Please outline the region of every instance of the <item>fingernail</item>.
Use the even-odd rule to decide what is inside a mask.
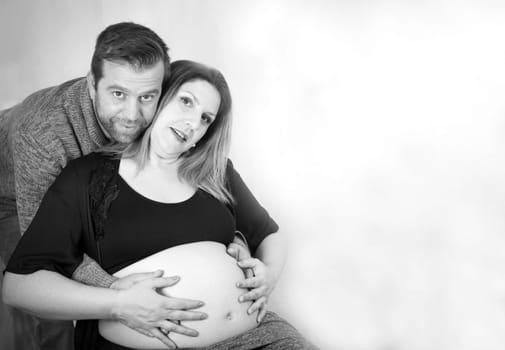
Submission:
[[[200,318],[202,320],[209,318],[208,317],[208,315],[206,314],[202,314]]]
[[[244,299],[241,295],[239,298],[239,302],[243,302],[244,300]]]
[[[198,301],[198,305],[199,307],[204,305],[204,302],[200,301],[199,303]]]
[[[236,285],[236,287],[241,287],[241,286],[240,282],[237,282]]]

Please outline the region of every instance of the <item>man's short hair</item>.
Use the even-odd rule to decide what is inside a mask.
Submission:
[[[140,70],[151,67],[160,61],[164,63],[164,68],[165,72],[164,81],[168,78],[170,71],[170,58],[168,54],[168,48],[162,39],[152,30],[144,26],[131,22],[122,22],[109,26],[101,32],[97,38],[94,52],[91,64],[91,71],[93,75],[96,87],[103,74],[102,69],[104,60],[115,62],[125,62]]]

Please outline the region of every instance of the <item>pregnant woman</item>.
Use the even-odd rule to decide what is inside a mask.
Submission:
[[[127,147],[111,146],[107,149],[70,162],[48,191],[31,225],[19,243],[6,269],[3,294],[6,303],[46,318],[77,320],[75,342],[77,349],[176,348],[211,347],[215,349],[225,348],[302,349],[311,347],[291,326],[274,314],[266,311],[268,298],[275,285],[284,264],[284,243],[277,225],[251,194],[227,157],[231,130],[231,98],[226,81],[218,70],[190,61],[173,62],[168,87],[153,122],[140,139]],[[170,310],[170,303],[166,301],[159,315],[151,315],[153,330],[167,334],[171,342],[165,345],[156,338],[140,334],[125,326],[125,315],[133,305],[131,288],[119,291],[80,284],[70,279],[85,253],[97,260],[108,273],[121,277],[133,273],[163,269],[166,278],[154,280],[151,292],[187,301],[187,310]],[[243,232],[254,258],[241,259],[238,263],[226,253],[225,248],[232,241],[237,230]],[[110,91],[115,98],[122,99],[128,91]],[[253,271],[252,276],[245,278],[242,269]],[[119,127],[131,128],[126,119]],[[194,299],[204,302],[195,306]]]

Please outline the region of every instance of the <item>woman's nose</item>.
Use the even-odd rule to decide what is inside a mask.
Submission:
[[[194,129],[196,126],[194,121],[190,120],[186,120],[184,123],[185,127],[189,128],[190,129]]]

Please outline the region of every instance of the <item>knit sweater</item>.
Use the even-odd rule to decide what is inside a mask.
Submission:
[[[17,206],[21,235],[25,232],[35,214],[46,191],[57,176],[70,160],[86,155],[107,143],[107,139],[101,129],[97,121],[85,78],[78,78],[53,87],[36,92],[14,107],[0,112],[0,215],[6,216],[10,213],[15,213]]]

